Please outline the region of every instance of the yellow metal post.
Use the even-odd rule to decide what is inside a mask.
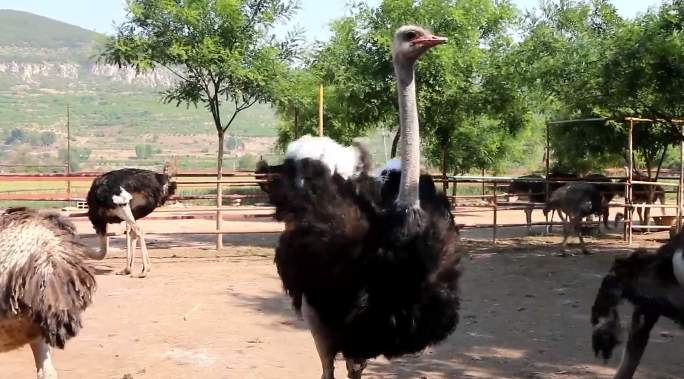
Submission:
[[[323,137],[323,124],[324,118],[323,114],[324,104],[324,88],[322,84],[321,83],[319,90],[319,136]]]

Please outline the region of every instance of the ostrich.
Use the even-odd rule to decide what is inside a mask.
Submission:
[[[527,196],[529,202],[534,203],[544,203],[546,200],[544,178],[539,175],[525,175],[517,178],[511,181],[507,193],[511,195],[523,196]],[[531,234],[531,228],[533,205],[530,205],[525,208],[526,221],[528,234]]]
[[[609,218],[610,208],[608,205],[619,192],[616,185],[608,184],[601,184],[604,183],[612,183],[612,180],[606,176],[602,174],[592,174],[585,176],[583,180],[587,182],[598,183],[600,184],[594,184],[596,188],[600,191],[603,200],[604,207],[601,216],[603,219],[603,224],[606,229],[611,229],[608,222]]]
[[[93,251],[78,241],[73,224],[55,214],[42,214],[26,208],[9,208],[0,217],[0,321],[0,352],[6,352],[30,344],[34,356],[38,379],[57,379],[57,373],[51,361],[50,346],[64,348],[66,342],[77,334],[81,326],[81,313],[89,306],[96,287],[95,276],[84,260],[95,255]]]
[[[679,233],[662,246],[654,253],[650,253],[643,249],[638,249],[628,256],[616,258],[610,271],[603,279],[591,312],[591,322],[593,326],[592,341],[594,353],[607,361],[611,357],[613,349],[619,343],[620,325],[618,307],[622,300],[626,299],[634,306],[628,338],[620,364],[613,379],[631,379],[639,364],[648,342],[650,331],[661,316],[667,317],[684,327],[684,261],[682,255],[684,247],[684,233]]]
[[[604,208],[603,199],[598,189],[592,184],[578,182],[576,183],[569,183],[558,189],[552,193],[544,209],[545,214],[554,209],[564,213],[567,217],[563,219],[564,225],[564,237],[562,243],[564,247],[567,241],[570,224],[578,235],[582,252],[588,254],[582,235],[581,223],[583,218],[590,215],[602,213]]]
[[[95,179],[92,184],[87,196],[88,216],[100,240],[100,250],[99,259],[104,258],[107,252],[107,244],[106,240],[107,224],[114,223],[126,222],[127,245],[127,263],[125,268],[117,274],[124,275],[132,274],[136,245],[139,238],[142,256],[142,271],[139,277],[144,277],[150,272],[150,261],[145,242],[143,228],[135,221],[148,215],[156,208],[162,205],[175,193],[177,183],[170,181],[170,175],[166,173],[161,174],[148,170],[129,168],[107,172]]]
[[[546,185],[543,177],[539,175],[533,174],[531,175],[522,176],[512,180],[507,191],[509,195],[527,196],[529,202],[536,203],[542,203],[546,202]],[[562,180],[564,181],[577,179],[577,175],[555,171],[549,174],[548,180]],[[528,235],[531,232],[532,212],[534,208],[532,204],[525,208]],[[566,183],[553,182],[549,182],[549,195]],[[553,222],[553,213],[557,210],[552,210],[551,222]],[[563,216],[559,211],[559,217],[564,220]]]
[[[665,191],[663,187],[659,185],[633,184],[632,187],[632,204],[653,204],[658,200],[663,206],[665,203]],[[637,212],[641,224],[645,225],[649,223],[650,210],[649,208],[645,208],[642,213],[642,208],[637,208]],[[641,174],[633,174],[633,180],[638,181],[652,181],[648,177]],[[665,216],[665,209],[661,207],[661,214]],[[622,179],[621,182],[625,183],[627,179]],[[634,207],[630,212],[634,213]],[[624,194],[624,189],[622,193]]]
[[[432,47],[447,41],[417,26],[402,26],[394,35],[393,58],[398,86],[402,143],[401,172],[392,166],[380,180],[369,175],[368,152],[361,146],[344,147],[330,144],[330,155],[317,142],[326,142],[320,138],[304,137],[288,146],[281,174],[270,178],[269,199],[276,208],[276,218],[287,224],[276,249],[275,263],[285,290],[292,299],[293,305],[309,325],[322,366],[322,379],[334,379],[334,358],[340,352],[345,358],[349,378],[360,379],[367,360],[381,355],[390,358],[421,351],[428,346],[440,342],[453,332],[458,322],[458,280],[460,276],[460,255],[457,250],[458,232],[451,216],[448,201],[444,195],[438,194],[429,175],[420,175],[419,127],[415,94],[414,67],[416,60]]]

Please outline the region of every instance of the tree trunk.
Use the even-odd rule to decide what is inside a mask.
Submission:
[[[220,209],[223,205],[222,196],[222,186],[221,182],[222,178],[223,161],[224,151],[224,143],[225,131],[222,127],[217,131],[218,137],[218,141],[217,172],[217,198],[216,205],[217,203],[216,222],[216,228],[218,232],[216,238],[216,245],[217,251],[223,247],[223,236],[220,232],[222,229],[222,213]]]
[[[401,130],[401,128],[398,128],[393,140],[392,147],[391,151],[390,158],[394,158],[396,157],[398,148]]]
[[[217,167],[217,179],[221,181],[222,175],[223,162],[224,150],[224,143],[225,131],[221,130],[217,132],[218,138],[218,144]]]
[[[441,170],[442,175],[443,179],[443,190],[444,194],[448,194],[448,190],[449,184],[447,176],[448,162],[448,145],[443,147],[442,155]]]
[[[294,138],[295,140],[299,138],[300,136],[299,126],[298,117],[298,107],[295,106],[294,111]]]

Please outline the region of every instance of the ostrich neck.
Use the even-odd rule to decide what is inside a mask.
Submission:
[[[400,187],[397,202],[399,206],[409,208],[419,206],[419,200],[420,152],[419,124],[416,97],[414,62],[399,62],[395,64],[395,73],[397,78],[398,92],[398,98],[400,115],[401,141],[401,172]]]

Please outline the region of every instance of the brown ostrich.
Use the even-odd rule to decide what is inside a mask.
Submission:
[[[57,373],[51,361],[50,346],[64,348],[66,341],[77,334],[81,326],[81,314],[90,303],[96,286],[94,274],[84,260],[95,255],[94,251],[79,242],[72,224],[56,214],[42,214],[26,208],[11,208],[0,216],[0,326],[0,352],[8,352],[30,343],[34,356],[38,379],[57,379]]]

